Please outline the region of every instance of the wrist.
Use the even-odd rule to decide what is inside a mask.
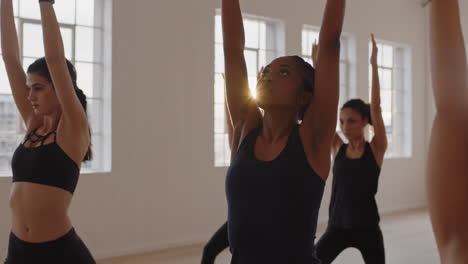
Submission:
[[[48,2],[52,4],[56,3],[55,2],[55,0],[39,0],[39,3],[44,2]]]

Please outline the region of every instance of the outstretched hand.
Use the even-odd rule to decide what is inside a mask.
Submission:
[[[377,61],[378,49],[377,44],[375,40],[374,34],[372,32],[371,36],[372,48],[372,53],[371,57],[370,62],[372,65],[377,65]]]

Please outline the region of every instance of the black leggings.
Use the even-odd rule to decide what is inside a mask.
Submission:
[[[201,263],[204,264],[213,264],[217,256],[225,249],[229,247],[228,234],[227,221],[224,225],[219,228],[210,240],[205,246],[203,252],[202,260]]]
[[[330,264],[344,249],[351,247],[357,248],[361,253],[366,264],[385,264],[385,256],[384,243],[382,233],[379,227],[366,229],[344,229],[333,227],[328,227],[326,233],[321,237],[316,246],[317,254],[318,258],[322,261],[322,264]]]
[[[42,243],[32,243],[21,240],[12,233],[10,234],[7,259],[5,260],[5,264],[32,264],[36,263],[59,264],[95,264],[95,261],[88,249],[78,236],[73,228],[67,234],[55,240]]]

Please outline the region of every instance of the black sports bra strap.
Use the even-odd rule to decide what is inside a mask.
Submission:
[[[31,138],[32,135],[35,134],[35,133],[38,128],[35,129],[28,134],[26,136],[23,142],[23,144],[24,144],[30,140],[33,141]]]
[[[56,129],[54,129],[54,130],[48,133],[41,138],[41,146],[43,146],[45,141],[47,140],[47,137],[48,139],[50,135],[54,134],[54,139],[53,143],[57,142],[56,141]]]
[[[52,131],[43,136],[41,135],[37,135],[36,132],[38,128],[37,128],[34,130],[29,134],[27,136],[23,143],[24,144],[29,141],[31,141],[31,144],[34,144],[38,142],[42,143],[39,145],[42,146],[43,146],[45,141],[49,138],[50,135],[54,134],[54,139],[53,143],[56,143],[57,133],[56,134],[57,129],[55,129]],[[35,140],[31,138],[34,135],[37,139]]]

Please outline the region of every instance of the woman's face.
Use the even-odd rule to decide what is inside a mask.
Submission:
[[[340,112],[340,127],[342,131],[348,140],[350,140],[362,137],[364,134],[364,129],[368,124],[367,118],[363,118],[361,114],[350,108],[343,108]]]
[[[256,87],[257,102],[258,106],[265,110],[270,108],[290,110],[295,110],[308,103],[309,95],[303,91],[302,86],[304,73],[296,61],[290,57],[282,57],[274,60],[272,63],[265,67],[261,74]]]
[[[50,115],[60,110],[60,105],[52,83],[47,80],[47,79],[36,73],[28,73],[27,78],[26,84],[29,90],[29,94],[28,99],[32,106],[33,110],[36,115]]]

